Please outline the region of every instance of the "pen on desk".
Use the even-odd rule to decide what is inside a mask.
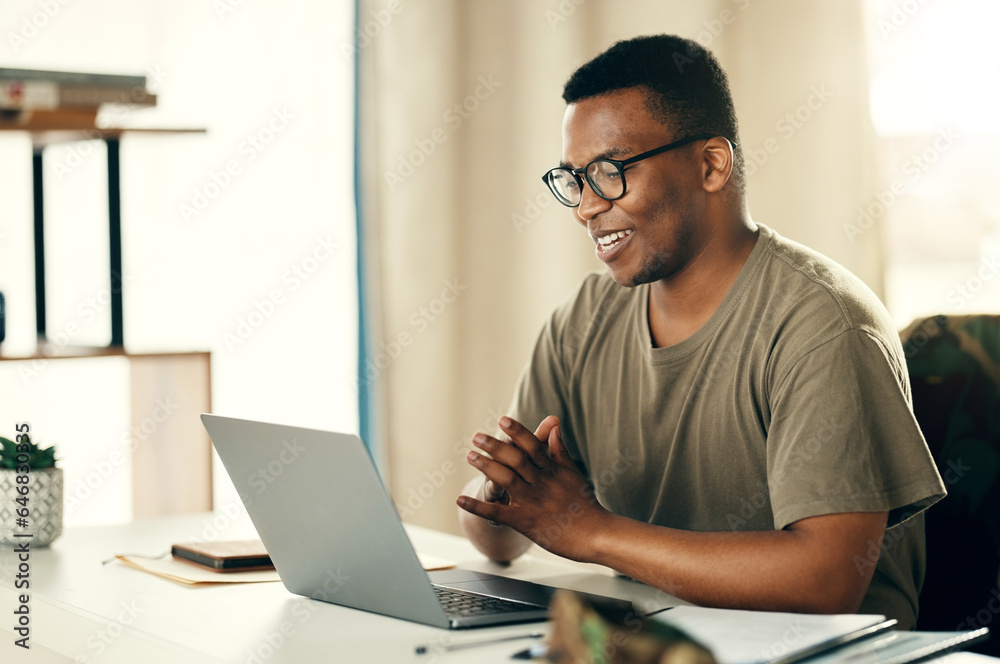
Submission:
[[[416,654],[424,654],[432,650],[449,651],[459,650],[508,641],[526,639],[536,639],[544,637],[544,633],[538,631],[525,634],[486,637],[481,639],[426,645],[420,645],[415,648]]]
[[[535,644],[529,648],[518,652],[511,656],[512,659],[527,660],[531,660],[537,658],[548,656],[548,645],[544,643],[538,643],[540,644]]]

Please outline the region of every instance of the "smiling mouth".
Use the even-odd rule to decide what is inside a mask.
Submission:
[[[603,251],[609,250],[621,242],[623,239],[632,234],[633,230],[626,230],[613,233],[597,238],[596,239],[600,249]]]

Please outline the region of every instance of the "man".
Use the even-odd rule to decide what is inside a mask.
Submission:
[[[592,238],[609,274],[592,274],[546,324],[515,394],[510,418],[500,419],[502,438],[476,434],[468,462],[483,473],[458,500],[463,529],[491,560],[513,560],[533,542],[570,559],[598,563],[696,604],[734,608],[830,613],[863,611],[896,618],[902,628],[913,628],[924,566],[922,510],[946,493],[912,413],[905,362],[892,321],[874,294],[844,267],[783,237],[750,219],[736,117],[725,75],[712,55],[694,42],[666,35],[622,41],[576,71],[564,87],[563,163],[545,175],[547,185]]]

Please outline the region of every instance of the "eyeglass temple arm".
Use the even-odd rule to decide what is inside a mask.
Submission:
[[[694,142],[700,140],[714,138],[717,134],[700,134],[698,135],[689,137],[649,151],[640,154],[619,162],[622,166],[630,164]]]

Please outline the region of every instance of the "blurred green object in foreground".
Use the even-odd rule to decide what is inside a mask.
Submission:
[[[553,623],[546,660],[558,664],[717,664],[711,652],[684,632],[663,623],[646,621],[639,613],[618,610],[591,604],[578,595],[569,591],[559,590],[553,597],[550,607]]]

